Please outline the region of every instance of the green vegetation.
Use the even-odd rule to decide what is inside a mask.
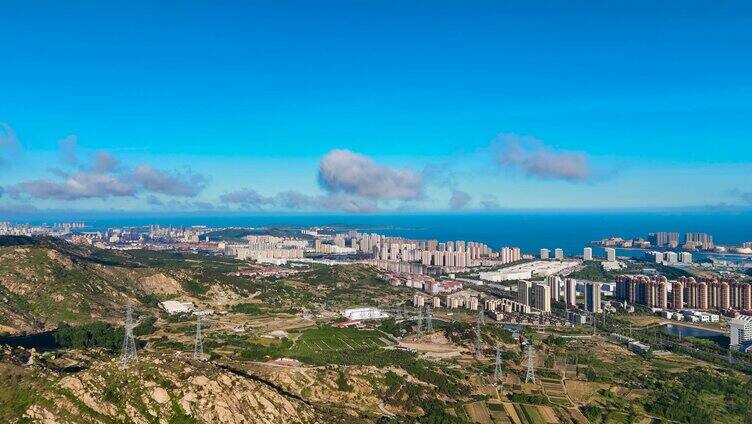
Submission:
[[[95,347],[100,347],[113,352],[117,351],[123,342],[124,332],[122,328],[114,328],[110,324],[102,322],[94,322],[94,323],[76,326],[71,326],[67,324],[63,323],[59,325],[54,337],[58,346],[63,348],[84,349]]]
[[[184,290],[189,293],[195,296],[202,296],[208,292],[209,288],[204,284],[196,279],[191,278],[186,280],[181,281],[181,285]]]
[[[511,402],[517,403],[530,404],[541,405],[545,405],[549,403],[545,395],[539,394],[512,393],[511,393],[507,395],[507,396]]]
[[[752,384],[749,380],[745,382],[734,376],[721,374],[703,369],[696,368],[678,375],[671,379],[656,382],[658,387],[656,395],[645,399],[645,411],[676,421],[688,423],[704,423],[711,422],[721,416],[726,417],[728,422],[732,418],[739,423],[752,415]]]
[[[592,404],[590,404],[580,408],[583,415],[591,422],[595,422],[601,417],[602,413],[601,408]]]
[[[230,312],[236,313],[240,313],[250,315],[259,315],[263,312],[258,304],[242,303],[234,305],[230,308]]]
[[[133,328],[133,334],[136,336],[141,336],[153,334],[156,330],[155,324],[157,320],[155,317],[152,317],[144,317],[140,320],[143,321],[137,326]]]
[[[0,387],[0,423],[12,422],[23,414],[35,399],[35,389],[29,386],[28,383],[35,378],[19,370],[18,371],[0,364],[0,373],[3,377],[3,383]]]
[[[170,418],[168,422],[170,424],[198,424],[201,422],[186,413],[182,406],[173,399],[172,402],[172,408],[173,414]]]
[[[591,281],[609,281],[614,279],[615,275],[604,270],[602,264],[597,261],[585,261],[583,269],[573,272],[568,276],[573,278]]]
[[[348,383],[347,378],[343,369],[338,370],[338,377],[336,381],[337,385],[339,391],[349,392],[353,390],[353,387]]]
[[[670,280],[678,279],[680,277],[688,277],[693,275],[691,273],[683,269],[671,266],[668,266],[660,264],[654,264],[654,268],[662,275],[666,276]]]
[[[346,328],[320,327],[303,332],[293,343],[286,339],[274,342],[267,346],[255,343],[246,346],[240,353],[240,358],[250,360],[267,360],[271,358],[290,357],[311,365],[321,366],[326,365],[363,365],[380,367],[393,366],[400,367],[418,379],[434,386],[438,392],[450,397],[466,395],[469,391],[458,375],[451,371],[442,371],[433,364],[416,358],[414,354],[402,351],[382,349],[385,343],[381,334],[375,331]]]

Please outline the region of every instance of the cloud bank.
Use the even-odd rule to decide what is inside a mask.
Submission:
[[[120,161],[108,152],[98,152],[90,163],[64,169],[55,168],[50,171],[57,179],[39,179],[23,181],[7,187],[7,191],[15,198],[72,201],[84,199],[105,199],[115,197],[132,197],[142,193],[147,194],[160,194],[178,197],[194,197],[206,187],[207,177],[188,170],[181,172],[160,170],[148,165],[138,165],[132,170],[125,166],[121,166]],[[61,159],[69,165],[78,164],[76,156],[77,141],[74,135],[60,141]],[[156,199],[152,196],[146,201],[152,205]]]
[[[302,211],[341,211],[353,213],[368,213],[380,210],[379,201],[402,201],[418,199],[423,193],[423,178],[420,174],[410,169],[397,169],[378,164],[370,158],[348,150],[336,149],[327,153],[319,162],[318,181],[325,194],[311,195],[292,190],[283,191],[271,196],[262,195],[252,188],[244,188],[222,194],[218,199],[225,205],[233,205],[253,210],[276,209]]]
[[[501,166],[521,169],[527,176],[549,179],[562,180],[572,182],[583,182],[591,179],[592,173],[589,157],[581,152],[571,152],[557,150],[532,137],[522,136],[511,134],[502,134],[493,145],[496,161]]]
[[[364,213],[375,212],[379,210],[377,203],[372,199],[341,193],[337,193],[322,195],[309,195],[294,190],[280,192],[270,197],[262,195],[252,189],[245,188],[235,191],[226,193],[220,196],[220,201],[225,204],[234,204],[246,209],[254,209],[258,210],[266,208],[302,211],[341,211],[355,213]]]
[[[423,188],[423,180],[420,174],[408,168],[400,170],[377,164],[371,158],[343,149],[336,149],[331,151],[322,158],[319,166],[318,179],[322,188],[331,193],[343,193],[373,199],[393,199],[410,200],[420,198]]]

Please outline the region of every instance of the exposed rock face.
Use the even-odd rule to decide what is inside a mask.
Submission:
[[[157,273],[140,279],[138,283],[140,288],[144,293],[151,294],[160,294],[169,295],[181,293],[181,287],[179,282],[172,278],[162,273]]]
[[[325,423],[330,421],[313,407],[298,399],[282,394],[261,382],[251,380],[206,363],[187,363],[181,358],[146,356],[139,357],[138,362],[124,368],[115,360],[98,364],[73,376],[64,377],[27,410],[26,417],[37,423],[124,421],[129,420],[136,423],[159,422],[169,422],[181,417],[190,417],[198,422],[215,423]]]

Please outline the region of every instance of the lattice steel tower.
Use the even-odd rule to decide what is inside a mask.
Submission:
[[[418,312],[417,325],[417,333],[420,335],[424,334],[423,333],[423,309],[419,308]]]
[[[197,315],[196,331],[194,347],[193,358],[196,359],[202,359],[204,354],[203,349],[202,323],[202,315]]]
[[[128,302],[126,309],[126,316],[124,328],[125,332],[121,355],[120,359],[121,363],[125,364],[132,360],[137,360],[137,356],[135,340],[133,334],[133,310],[131,302]]]
[[[527,349],[527,370],[525,380],[526,383],[530,382],[535,383],[535,378],[536,380],[534,369],[534,349],[531,342]]]
[[[426,332],[430,333],[433,331],[432,318],[432,310],[430,306],[426,306]]]
[[[481,329],[481,324],[480,317],[476,324],[476,331],[475,352],[475,356],[478,357],[481,355],[482,336]]]
[[[478,319],[477,317],[478,322],[480,325],[484,325],[485,324],[484,319],[484,311],[483,309],[479,307],[478,314]]]
[[[496,349],[495,368],[494,373],[494,377],[497,383],[502,380],[504,376],[502,366],[501,356],[501,352],[499,344],[497,342]]]

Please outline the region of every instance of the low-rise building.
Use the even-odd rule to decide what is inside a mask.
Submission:
[[[173,300],[163,301],[158,305],[170,315],[181,313],[189,313],[195,310],[195,305],[191,302],[184,302]]]

